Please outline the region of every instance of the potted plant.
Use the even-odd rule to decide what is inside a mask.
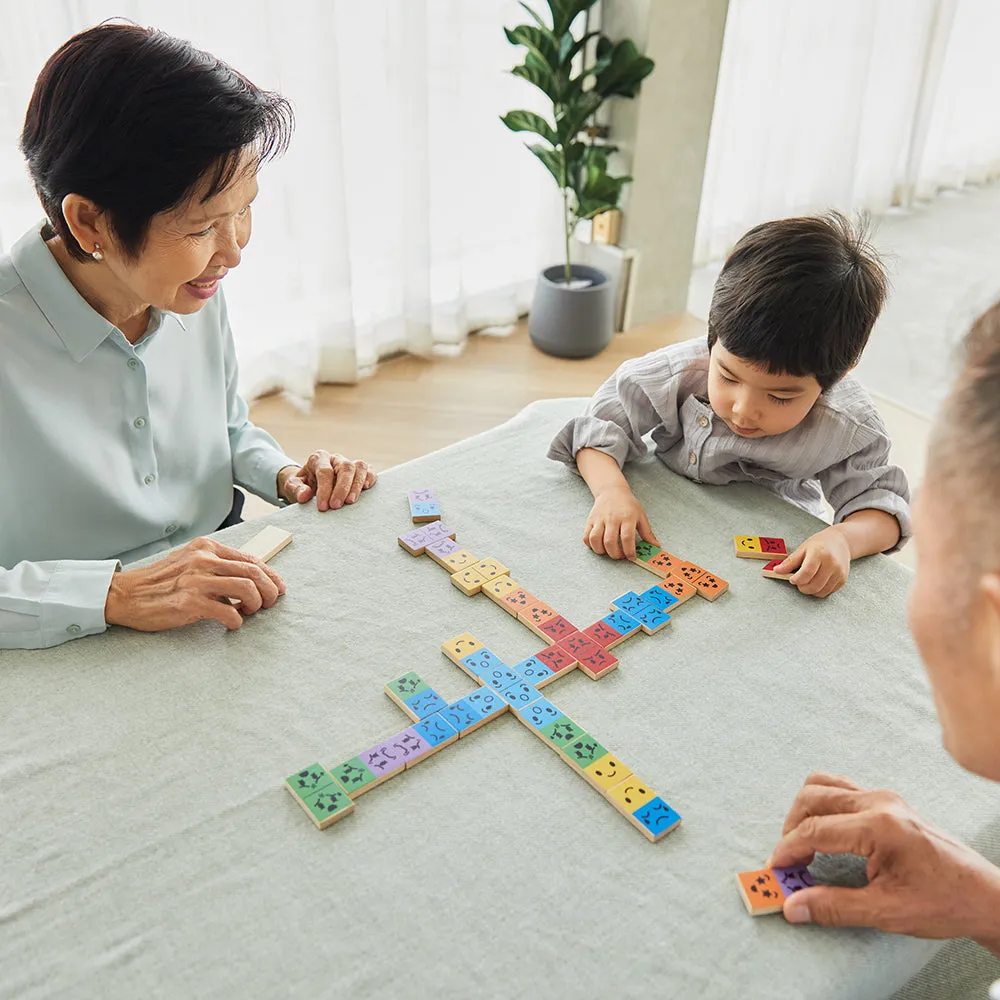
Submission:
[[[609,97],[634,98],[643,79],[654,69],[654,62],[640,54],[631,39],[614,43],[599,31],[573,31],[573,25],[597,0],[547,0],[551,25],[526,3],[521,3],[535,22],[504,30],[510,43],[527,48],[524,61],[511,72],[537,87],[552,104],[551,120],[530,110],[512,110],[500,119],[513,131],[534,133],[544,141],[526,144],[547,169],[562,192],[565,247],[565,263],[545,268],[539,276],[529,322],[529,333],[534,344],[550,355],[576,358],[593,356],[605,348],[613,336],[613,291],[609,278],[599,269],[571,262],[571,239],[578,222],[616,208],[628,176],[612,176],[608,171],[608,157],[617,147],[594,141],[600,130],[586,125]],[[586,65],[587,45],[596,39],[594,63]]]

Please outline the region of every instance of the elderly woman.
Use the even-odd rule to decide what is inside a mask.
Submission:
[[[914,533],[918,548],[918,564],[909,607],[910,625],[933,686],[947,751],[968,771],[1000,781],[1000,532],[994,506],[1000,490],[1000,312],[998,303],[978,321],[969,334],[967,363],[938,420],[930,449],[927,476],[914,511]],[[976,853],[922,820],[893,792],[864,790],[845,778],[817,772],[810,775],[793,804],[770,862],[778,866],[810,861],[815,852],[850,853],[867,857],[868,885],[864,888],[815,887],[790,897],[783,910],[788,921],[876,927],[888,931],[930,938],[969,937],[1000,956],[1000,871]],[[961,586],[941,586],[941,581],[963,581]]]
[[[238,387],[236,356],[221,283],[239,262],[251,235],[251,212],[260,164],[285,150],[293,127],[290,107],[281,96],[261,91],[225,64],[179,39],[132,25],[105,24],[71,38],[50,58],[36,81],[20,143],[48,221],[26,233],[0,262],[0,471],[0,648],[49,646],[117,624],[154,632],[209,618],[236,629],[245,615],[272,605],[285,588],[279,576],[259,561],[201,536],[238,521],[242,500],[235,483],[272,502],[315,502],[321,512],[355,502],[376,480],[367,464],[318,450],[302,464],[284,454],[274,439],[251,423]],[[121,565],[192,540],[188,545],[145,568],[122,571]]]

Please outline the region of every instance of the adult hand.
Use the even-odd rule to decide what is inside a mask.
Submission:
[[[824,529],[811,536],[773,570],[780,573],[793,573],[789,581],[804,594],[825,598],[839,589],[846,583],[850,571],[851,557],[850,545],[839,526],[835,525]]]
[[[315,495],[318,510],[340,509],[345,503],[352,504],[356,502],[362,491],[370,488],[376,483],[376,473],[362,460],[350,460],[339,454],[331,454],[323,449],[312,452],[302,467],[288,466],[278,472],[278,495],[291,503],[306,503]]]
[[[584,531],[583,542],[597,554],[606,554],[614,559],[635,558],[635,537],[637,532],[644,541],[659,545],[644,510],[627,485],[610,486],[597,492]]]
[[[136,630],[153,632],[174,628],[205,619],[215,619],[231,630],[239,628],[245,615],[252,614],[264,607],[269,608],[286,589],[280,576],[259,560],[207,538],[197,538],[184,547],[147,567],[114,573],[105,606],[105,621],[110,625],[122,625]]]
[[[864,926],[926,938],[970,937],[1000,955],[1000,871],[975,852],[921,818],[901,797],[891,791],[862,789],[846,778],[817,772],[810,775],[799,792],[785,822],[783,836],[767,864],[779,867],[810,862],[816,852],[854,854],[867,858],[868,886],[861,888],[818,886],[795,893],[784,904],[784,917],[792,923],[810,922],[833,926]]]

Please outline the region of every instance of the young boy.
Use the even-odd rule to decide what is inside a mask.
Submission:
[[[909,536],[908,487],[903,471],[889,462],[890,441],[870,396],[849,373],[858,361],[887,295],[886,273],[863,233],[838,213],[776,221],[754,227],[736,244],[715,285],[706,338],[668,346],[624,363],[598,391],[583,415],[570,422],[553,441],[548,456],[578,469],[595,498],[584,532],[584,544],[615,559],[634,556],[635,536],[659,544],[644,512],[620,470],[626,460],[647,454],[644,436],[650,433],[657,458],[674,472],[703,483],[756,482],[811,512],[823,515],[823,494],[835,511],[834,524],[812,535],[778,567],[803,593],[825,598],[847,580],[851,560],[898,546]]]

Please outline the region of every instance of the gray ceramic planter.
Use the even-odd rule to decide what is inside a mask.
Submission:
[[[545,269],[539,275],[529,319],[529,335],[536,347],[550,355],[566,358],[586,358],[596,355],[610,343],[613,335],[613,286],[607,275],[597,268],[579,264],[571,264],[571,275],[574,280],[585,279],[591,281],[588,286],[580,288],[569,287],[564,283],[565,265],[556,265]]]

